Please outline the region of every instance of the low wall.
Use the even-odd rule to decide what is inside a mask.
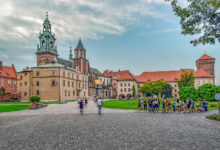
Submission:
[[[10,101],[10,99],[17,99],[21,98],[21,95],[19,94],[10,94],[6,95],[1,95],[0,97],[0,101]]]

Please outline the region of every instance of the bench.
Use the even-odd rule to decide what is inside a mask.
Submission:
[[[31,103],[30,105],[30,109],[37,109],[49,106],[46,104],[41,104]]]

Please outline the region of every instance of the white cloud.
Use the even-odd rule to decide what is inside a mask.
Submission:
[[[32,55],[24,55],[20,56],[16,56],[16,57],[24,60],[25,61],[32,61],[36,58]]]
[[[135,1],[131,0],[111,0],[107,1],[91,0],[57,0],[53,1],[35,0],[30,1],[22,0],[17,1],[9,0],[7,2],[0,0],[1,7],[0,12],[0,30],[4,37],[4,40],[24,40],[21,38],[37,37],[40,29],[47,10],[49,11],[49,18],[52,24],[53,31],[60,37],[58,38],[63,40],[71,38],[75,39],[80,36],[84,38],[89,38],[93,39],[102,37],[106,34],[122,34],[127,31],[127,28],[131,25],[135,25],[140,21],[142,17],[150,17],[163,19],[167,19],[166,15],[162,14],[158,10],[154,8],[153,4],[165,4],[164,0],[139,0]]]

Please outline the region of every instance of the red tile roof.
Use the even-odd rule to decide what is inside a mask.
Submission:
[[[216,77],[212,75],[205,71],[205,70],[201,68],[195,72],[195,77],[198,77],[196,78],[200,77],[211,78]]]
[[[114,72],[110,71],[104,71],[103,75],[104,74],[106,76],[114,78],[118,80],[134,80],[134,78],[132,74],[127,70],[123,71]]]
[[[150,82],[154,82],[159,80],[168,81],[166,82],[172,81],[176,81],[180,78],[181,74],[185,71],[183,70],[178,70],[174,71],[166,71],[150,72],[144,72],[140,75],[138,76],[134,76],[135,80],[140,83]],[[192,71],[194,70],[189,70]]]
[[[1,69],[0,67],[0,77],[6,78],[15,79],[17,78],[16,71],[13,67],[4,66],[3,65]]]
[[[198,60],[211,59],[216,59],[206,54],[205,54],[198,59]]]

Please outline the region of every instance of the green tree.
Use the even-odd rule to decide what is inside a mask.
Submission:
[[[193,98],[195,100],[199,99],[198,98],[198,93],[194,86],[189,86],[185,87],[182,87],[179,91],[179,93],[178,91],[181,100],[186,100],[187,98],[191,98],[189,99]]]
[[[162,95],[166,96],[164,97],[167,98],[172,98],[172,86],[170,84],[166,84],[166,85],[162,93]]]
[[[216,40],[220,43],[220,14],[219,10],[220,8],[220,4],[219,0],[188,0],[188,4],[189,3],[187,7],[181,7],[178,2],[180,0],[164,0],[167,1],[171,1],[171,4],[174,12],[176,16],[180,17],[180,23],[182,30],[181,34],[186,35],[199,35],[199,38],[191,41],[190,43],[196,46],[202,43],[203,44],[215,44]]]
[[[157,95],[161,94],[161,96],[163,92],[165,87],[167,84],[167,82],[165,81],[159,80],[153,83],[152,92],[153,94]]]
[[[153,84],[154,83],[148,82],[144,83],[140,88],[140,92],[144,94],[146,96],[152,96],[152,92]]]
[[[147,96],[158,95],[163,93],[164,89],[167,84],[167,82],[160,80],[159,80],[155,82],[154,83],[150,82],[143,83],[145,84],[141,86],[140,91]]]
[[[136,90],[134,85],[133,85],[132,89],[132,93],[133,99],[136,95]]]
[[[179,80],[177,81],[179,89],[183,88],[181,87],[194,86],[194,73],[190,71],[184,71],[181,75]]]
[[[209,101],[215,100],[215,95],[218,91],[219,90],[217,86],[210,84],[206,84],[198,88],[198,94],[200,98],[205,99]]]

